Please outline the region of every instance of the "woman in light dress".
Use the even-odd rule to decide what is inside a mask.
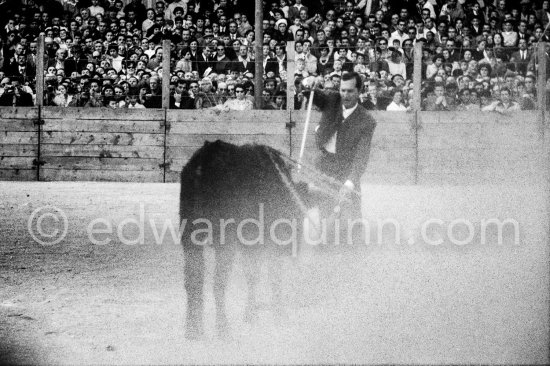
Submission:
[[[398,89],[397,88],[394,92],[392,102],[387,106],[386,110],[389,111],[405,111],[409,110],[403,102],[403,91]]]
[[[222,110],[241,110],[239,111],[248,110],[253,110],[253,104],[250,100],[246,98],[246,92],[244,84],[239,83],[235,85],[235,98],[228,99],[221,107]]]

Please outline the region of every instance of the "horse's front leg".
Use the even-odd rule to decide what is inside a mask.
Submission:
[[[214,277],[214,294],[216,306],[216,325],[219,338],[225,339],[229,337],[230,333],[229,324],[227,318],[225,306],[225,292],[230,275],[234,256],[234,248],[227,244],[225,245],[219,245],[215,247],[216,267]]]
[[[287,316],[284,304],[283,297],[282,275],[283,271],[283,267],[285,264],[285,258],[280,255],[276,255],[268,260],[268,275],[271,287],[272,295],[272,304],[273,310],[275,317],[278,321],[286,320]]]
[[[258,317],[258,306],[256,300],[256,291],[260,275],[260,260],[258,251],[253,248],[244,248],[242,252],[243,264],[245,274],[247,283],[247,303],[244,316],[244,321],[248,323],[252,323],[256,321]]]
[[[205,264],[203,254],[203,247],[195,245],[189,244],[184,246],[184,262],[185,288],[187,296],[187,308],[186,331],[185,336],[189,339],[197,339],[203,336],[203,296],[204,270]]]

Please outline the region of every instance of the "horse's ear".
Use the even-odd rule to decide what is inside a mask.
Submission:
[[[204,147],[205,147],[211,144],[211,142],[207,140],[205,140],[203,146]]]

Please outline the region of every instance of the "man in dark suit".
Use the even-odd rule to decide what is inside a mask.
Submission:
[[[34,82],[36,75],[36,69],[30,66],[25,55],[17,55],[16,66],[13,70],[12,75],[20,78],[23,83],[29,82],[30,83]]]
[[[340,202],[351,201],[350,214],[353,219],[361,218],[361,204],[359,195],[352,194],[356,191],[360,191],[360,180],[367,167],[373,134],[376,126],[376,122],[366,109],[360,105],[359,95],[362,83],[361,78],[357,72],[351,72],[342,74],[339,92],[317,89],[313,92],[313,102],[322,112],[322,116],[316,131],[316,141],[320,154],[316,162],[316,166],[319,170],[343,183],[340,189]]]
[[[216,54],[213,60],[213,71],[218,74],[225,74],[229,72],[231,64],[231,60],[227,57],[226,53],[226,48],[223,43],[216,46]]]
[[[515,64],[516,71],[521,75],[525,75],[527,71],[528,65],[532,55],[532,51],[529,50],[527,46],[527,39],[520,39],[518,43],[519,49],[518,51],[512,53],[510,60],[510,62]]]
[[[250,73],[255,74],[255,67],[254,63],[250,58],[248,54],[248,47],[242,44],[239,48],[238,60],[233,62],[231,69],[236,71],[240,74]]]
[[[33,106],[33,102],[32,95],[24,91],[21,85],[21,81],[22,81],[20,77],[15,76],[11,78],[11,84],[7,84],[4,89],[4,93],[0,97],[0,106]]]
[[[202,52],[198,55],[197,62],[197,67],[199,74],[200,78],[207,76],[205,73],[208,69],[208,74],[213,71],[215,64],[215,59],[213,55],[213,50],[214,52],[213,46],[209,45],[203,48]]]
[[[69,76],[75,71],[79,73],[85,68],[88,62],[87,57],[83,53],[82,47],[79,45],[74,45],[72,48],[72,56],[68,57],[65,61],[65,75]]]

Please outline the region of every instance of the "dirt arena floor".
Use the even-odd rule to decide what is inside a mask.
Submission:
[[[239,262],[233,272],[228,292],[227,308],[233,332],[232,340],[224,342],[215,338],[213,299],[211,295],[211,270],[207,280],[206,339],[192,342],[184,339],[185,305],[182,249],[169,238],[154,238],[168,219],[177,222],[179,185],[171,184],[0,182],[0,363],[51,364],[114,364],[371,363],[515,363],[540,364],[549,363],[549,255],[547,235],[547,192],[541,187],[486,187],[364,186],[364,215],[370,220],[392,219],[400,224],[402,237],[397,245],[390,229],[377,234],[382,243],[371,243],[353,254],[338,251],[326,252],[310,258],[288,258],[284,264],[288,320],[276,322],[266,304],[256,325],[246,325],[242,320],[246,290]],[[519,228],[519,240],[516,244],[513,227],[505,226],[503,242],[498,245],[496,229],[488,232],[482,245],[481,221],[485,219],[516,220]],[[112,226],[112,233],[95,233],[93,244],[86,231],[94,219],[103,219]],[[32,235],[52,240],[63,231],[63,214],[67,220],[67,234],[58,244],[38,243]],[[264,273],[260,296],[262,303],[269,304],[269,287]],[[428,227],[429,241],[421,237],[421,228],[428,218],[443,220]],[[141,232],[132,221],[144,218],[143,243],[132,244]],[[446,226],[456,219],[452,236],[448,236]],[[468,237],[468,222],[474,231],[471,241]],[[207,259],[212,262],[211,251],[206,252]],[[442,238],[441,245],[429,242]]]

